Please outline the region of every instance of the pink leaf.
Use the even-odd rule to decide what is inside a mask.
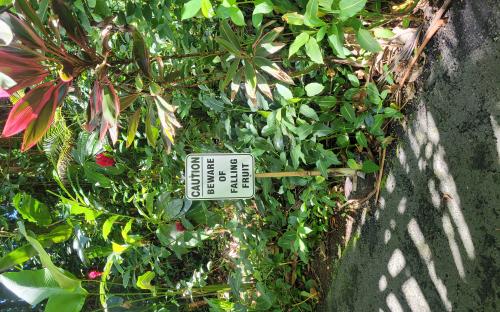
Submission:
[[[21,99],[17,102],[11,110],[8,117],[2,133],[2,137],[9,137],[23,131],[33,120],[37,118],[40,112],[50,98],[54,87],[51,81],[36,87],[31,90]]]

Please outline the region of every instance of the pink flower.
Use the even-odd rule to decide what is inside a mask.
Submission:
[[[176,230],[179,232],[183,232],[185,231],[185,227],[183,225],[180,221],[176,221],[175,224]]]
[[[103,153],[101,153],[96,155],[95,160],[98,165],[102,167],[107,167],[114,166],[116,162],[115,162],[114,158],[110,157]]]
[[[101,276],[102,274],[102,272],[97,271],[93,270],[88,273],[88,278],[92,280],[97,278]]]

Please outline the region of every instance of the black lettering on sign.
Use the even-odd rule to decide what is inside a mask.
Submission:
[[[238,160],[236,159],[231,159],[230,162],[230,192],[233,193],[237,193],[238,191]]]
[[[210,194],[214,194],[214,189],[215,185],[214,183],[215,179],[214,168],[214,158],[208,158],[207,161],[207,169],[206,173],[207,181],[207,193]]]
[[[226,175],[225,177],[226,173],[223,171],[219,171],[219,181],[221,182],[225,182],[226,180]]]
[[[242,188],[249,188],[250,178],[250,171],[249,173],[250,167],[248,164],[244,164],[243,162],[242,167]]]
[[[192,183],[190,184],[192,185],[191,194],[192,197],[199,197],[201,194],[200,190],[201,186],[201,179],[200,166],[201,168],[200,162],[200,158],[198,157],[192,157],[191,164],[191,168],[190,178]]]

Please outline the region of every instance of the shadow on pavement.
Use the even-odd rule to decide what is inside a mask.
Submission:
[[[498,272],[499,250],[498,246],[500,203],[500,6],[497,0],[485,1],[457,1],[449,12],[450,20],[434,40],[430,55],[431,63],[419,100],[402,132],[400,142],[386,168],[387,179],[377,208],[373,208],[361,226],[358,240],[351,242],[339,264],[327,298],[329,311],[498,311],[500,276]]]

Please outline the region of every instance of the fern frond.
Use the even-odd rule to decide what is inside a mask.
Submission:
[[[45,135],[41,142],[41,146],[45,154],[56,170],[58,175],[62,179],[64,179],[67,168],[72,159],[71,151],[74,142],[71,129],[67,126],[64,118],[61,113],[60,108],[56,112],[53,123]]]

